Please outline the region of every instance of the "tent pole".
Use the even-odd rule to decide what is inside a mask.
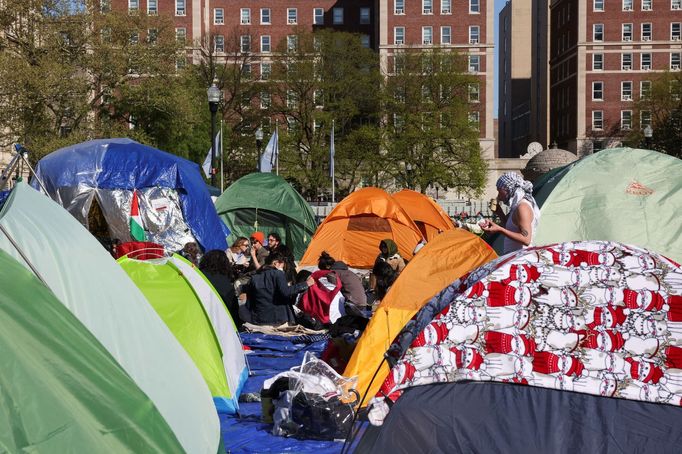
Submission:
[[[221,195],[224,190],[224,176],[223,165],[224,161],[223,144],[224,140],[223,131],[223,125],[224,121],[221,117],[220,134],[220,156],[221,158],[220,163],[221,185],[220,187],[221,191]]]

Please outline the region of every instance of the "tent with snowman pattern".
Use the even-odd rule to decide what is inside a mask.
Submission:
[[[658,403],[680,421],[682,397],[682,270],[678,264],[662,255],[636,247],[606,241],[584,241],[529,248],[490,262],[442,290],[406,325],[387,352],[392,369],[370,406],[370,422],[380,426],[404,392],[425,385],[462,382],[505,384],[517,394],[519,385],[599,396]]]

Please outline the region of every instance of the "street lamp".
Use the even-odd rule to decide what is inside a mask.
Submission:
[[[647,124],[643,131],[645,139],[647,149],[651,149],[652,138],[653,134],[653,129],[651,125]]]
[[[261,151],[262,143],[264,135],[261,127],[259,127],[255,132],[255,137],[258,156],[258,170],[261,171]]]
[[[411,163],[407,163],[405,169],[406,169],[407,181],[408,189],[412,189],[412,184],[413,168]]]
[[[211,112],[211,185],[215,187],[215,177],[214,166],[216,150],[215,149],[215,139],[216,119],[216,115],[221,96],[221,90],[217,87],[215,79],[211,86],[207,90],[207,94],[210,112]]]

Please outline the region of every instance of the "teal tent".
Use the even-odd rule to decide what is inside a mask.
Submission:
[[[606,240],[636,245],[662,254],[678,262],[682,261],[682,223],[680,217],[682,210],[682,160],[655,151],[626,148],[615,148],[602,151],[586,157],[575,163],[574,167],[566,173],[549,195],[541,208],[541,216],[533,243],[537,245],[580,240]]]
[[[211,395],[206,384],[191,359],[150,305],[141,292],[91,234],[63,208],[49,198],[20,182],[13,189],[0,212],[0,248],[33,272],[106,349],[136,384],[150,399],[171,428],[185,451],[191,453],[214,453],[218,451],[220,439],[220,426]]]
[[[4,251],[0,251],[0,365],[0,452],[50,452],[55,453],[78,452],[151,452],[180,453],[184,452],[173,432],[150,399],[135,383],[101,344],[52,293],[29,271]]]
[[[277,232],[284,242],[292,251],[297,260],[302,257],[316,229],[315,216],[310,206],[294,188],[282,178],[272,173],[252,173],[241,178],[228,187],[216,202],[216,208],[220,217],[231,231],[227,242],[231,243],[238,237],[243,236],[248,238],[254,231],[263,231],[266,235],[271,232]]]

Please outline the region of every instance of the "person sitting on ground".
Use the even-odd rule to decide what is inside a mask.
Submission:
[[[244,273],[248,270],[250,263],[250,252],[249,254],[250,242],[246,237],[238,237],[226,252],[227,259],[231,264],[237,277]]]
[[[265,265],[266,259],[270,251],[265,247],[266,245],[265,237],[264,233],[260,231],[256,231],[250,235],[251,245],[250,253],[251,259],[250,271],[254,271],[260,268]]]
[[[503,212],[498,203],[496,213],[502,221],[503,227],[489,220],[481,222],[481,226],[484,231],[492,233],[499,232],[504,236],[504,254],[527,247],[531,244],[540,216],[540,210],[532,195],[533,186],[531,182],[525,180],[518,174],[514,172],[507,172],[500,177],[496,184],[498,191],[497,200],[509,206],[510,210],[508,215]]]
[[[381,261],[388,263],[397,273],[403,272],[402,271],[406,265],[405,261],[399,253],[397,244],[392,239],[385,239],[381,241],[379,246],[380,252],[375,261],[375,265]]]
[[[375,282],[373,288],[375,296],[375,301],[373,305],[373,310],[376,309],[386,295],[388,291],[398,277],[398,274],[388,262],[380,261],[374,265],[372,272]]]
[[[201,250],[196,242],[189,242],[184,245],[182,250],[178,252],[180,255],[188,260],[193,264],[197,266],[201,257]]]
[[[285,245],[282,241],[280,235],[275,232],[271,232],[268,236],[268,249],[270,253],[277,252],[283,256],[285,260],[285,266],[284,270],[287,278],[287,282],[291,284],[295,282],[296,276],[296,268],[295,259],[290,248]]]
[[[199,263],[199,268],[216,290],[222,299],[238,329],[241,325],[238,313],[238,304],[234,286],[234,276],[232,267],[225,253],[221,250],[211,250],[203,255]]]
[[[367,297],[360,277],[348,268],[347,264],[342,261],[337,261],[324,250],[318,260],[318,268],[322,270],[331,270],[338,276],[342,283],[341,292],[346,301],[357,306],[365,306],[367,303]],[[333,281],[333,275],[329,275],[328,280]]]
[[[311,276],[303,282],[289,287],[284,273],[285,259],[279,252],[271,252],[266,261],[266,265],[260,268],[252,277],[248,284],[246,284],[247,304],[251,317],[251,323],[259,325],[267,325],[296,324],[292,305],[294,295],[305,291],[315,283]]]

